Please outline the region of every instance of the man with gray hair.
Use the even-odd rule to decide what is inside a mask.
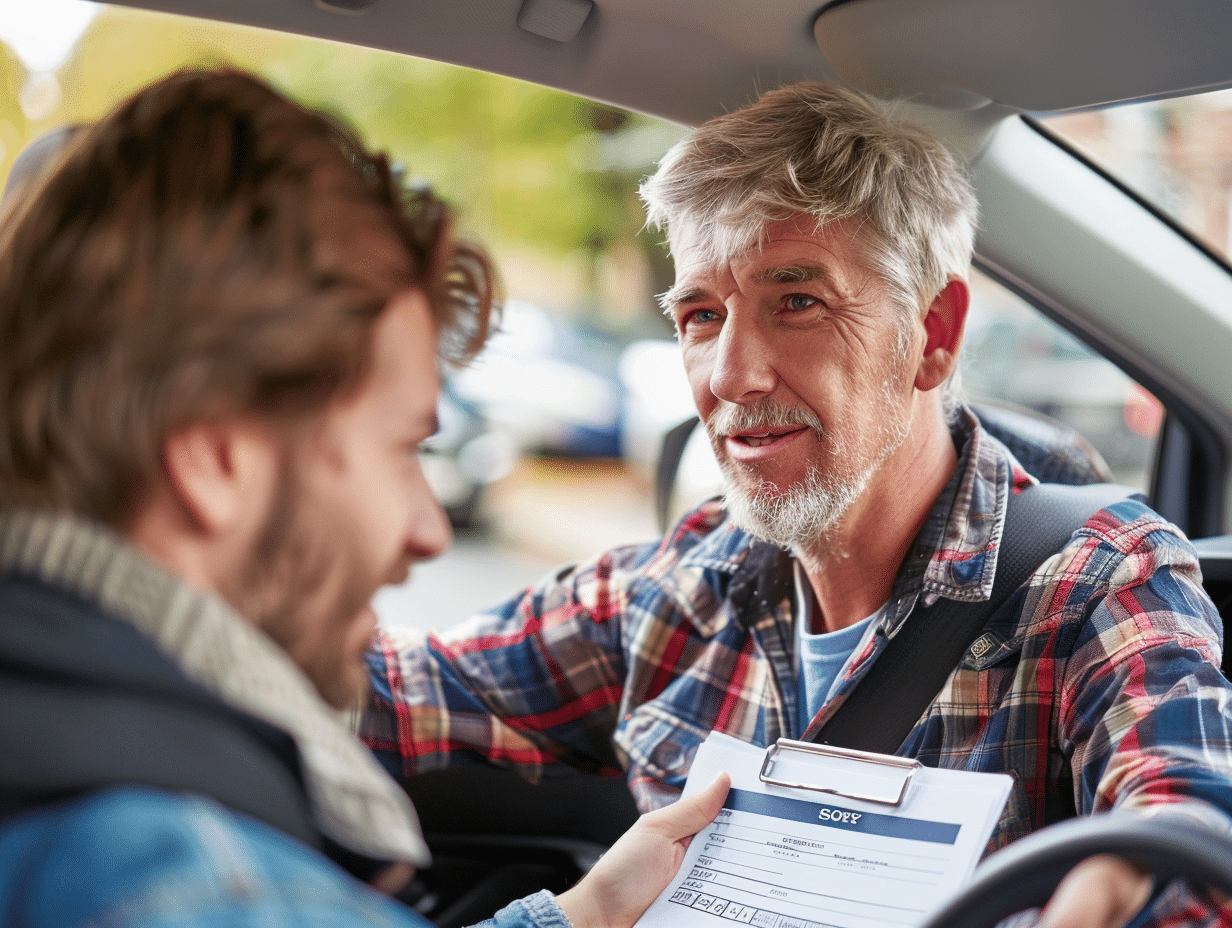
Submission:
[[[660,542],[610,550],[590,563],[559,570],[534,587],[452,631],[427,638],[391,633],[369,657],[374,686],[363,733],[390,769],[405,777],[445,766],[456,756],[476,752],[536,779],[563,765],[623,772],[642,809],[675,799],[701,741],[714,729],[762,746],[780,739],[827,740],[828,726],[913,617],[929,623],[963,602],[989,603],[979,639],[957,662],[895,752],[933,766],[1013,774],[1016,782],[991,842],[995,848],[1060,819],[1114,808],[1185,813],[1226,831],[1232,811],[1231,691],[1219,668],[1220,618],[1201,586],[1196,554],[1180,532],[1139,501],[1126,498],[1096,513],[998,605],[991,602],[998,557],[1006,543],[1008,504],[1038,481],[963,403],[953,383],[968,305],[977,202],[962,169],[938,142],[889,118],[873,101],[831,85],[802,84],[767,93],[757,103],[703,124],[672,149],[642,189],[651,224],[666,230],[677,273],[663,305],[675,323],[694,400],[726,478],[726,495],[687,514]],[[1058,889],[1043,918],[1050,925],[1120,925],[1151,896],[1151,881],[1120,857],[1083,862]],[[1160,888],[1151,915],[1161,922],[1211,918],[1217,904],[1180,883]]]

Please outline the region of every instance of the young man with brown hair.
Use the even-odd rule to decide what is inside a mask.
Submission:
[[[99,122],[76,131],[58,161],[22,194],[0,223],[0,738],[0,919],[20,924],[423,924],[422,919],[351,878],[393,888],[427,857],[407,798],[343,725],[338,712],[362,701],[368,684],[362,656],[377,628],[369,599],[450,542],[449,525],[419,470],[418,445],[436,430],[437,362],[467,359],[486,339],[495,285],[483,253],[452,238],[447,208],[429,192],[404,197],[386,164],[339,126],[238,71],[178,73],[136,94]],[[669,879],[690,835],[716,814],[724,787],[719,784],[675,813],[641,820],[579,885],[558,897],[540,893],[501,911],[500,925],[629,926]]]

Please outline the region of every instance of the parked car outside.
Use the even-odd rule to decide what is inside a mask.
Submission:
[[[438,403],[439,431],[421,446],[420,456],[425,475],[455,528],[470,529],[480,527],[485,515],[484,501],[488,486],[511,473],[516,462],[518,450],[511,436],[501,429],[495,428],[477,404],[459,395],[452,381],[445,379]]]
[[[547,454],[575,457],[617,457],[620,453],[621,414],[620,387],[614,375],[618,346],[596,329],[566,320],[528,302],[514,299],[505,304],[499,329],[474,363],[450,377],[451,392],[480,411],[492,428],[506,436],[518,453]]]
[[[969,317],[963,352],[963,386],[968,397],[975,402],[991,402],[1031,410],[1070,425],[1092,443],[1119,481],[1145,487],[1145,477],[1164,413],[1157,400],[1116,367],[1068,333],[1018,301],[1004,300],[993,303],[975,302]]]

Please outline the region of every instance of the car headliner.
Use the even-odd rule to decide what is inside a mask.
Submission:
[[[1225,42],[1232,29],[1232,5],[1205,0],[835,0],[532,0],[316,0],[118,0],[122,4],[274,28],[430,58],[517,77],[691,125],[752,100],[760,90],[794,80],[839,78],[881,97],[908,98],[965,116],[974,128],[986,124],[1006,110],[1055,111],[1133,98],[1164,96],[1232,85],[1232,61]],[[518,24],[565,35],[580,20],[580,28],[566,41],[543,37]]]

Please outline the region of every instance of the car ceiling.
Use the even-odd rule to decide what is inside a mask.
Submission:
[[[694,124],[753,99],[760,91],[793,80],[838,78],[879,96],[914,100],[958,115],[974,128],[1003,116],[1006,110],[1055,111],[1132,98],[1170,95],[1232,85],[1232,55],[1227,54],[1227,37],[1232,34],[1232,4],[1210,0],[876,0],[669,0],[228,0],[121,0],[123,4],[269,27],[437,59],[530,80],[686,124]]]

